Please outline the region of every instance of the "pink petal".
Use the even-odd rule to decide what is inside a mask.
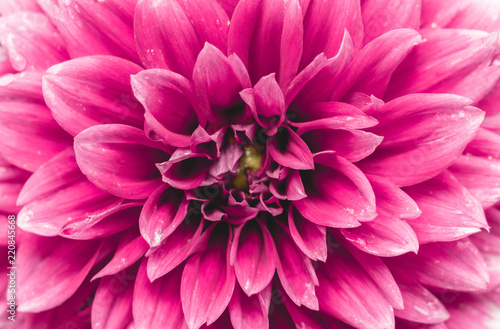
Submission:
[[[231,260],[234,264],[235,273],[239,283],[244,292],[249,296],[255,295],[263,290],[270,283],[275,272],[275,258],[273,250],[273,241],[268,229],[260,222],[250,221],[236,229],[235,233],[234,242],[231,252]]]
[[[302,180],[304,183],[307,198],[295,201],[294,204],[299,212],[306,218],[315,224],[333,227],[355,227],[360,225],[358,221],[369,221],[376,217],[375,206],[375,197],[372,189],[367,179],[359,169],[346,160],[331,153],[324,152],[315,155],[315,171],[301,171]],[[332,191],[338,191],[333,194]]]
[[[100,1],[86,0],[76,0],[68,2],[59,2],[59,8],[56,8],[55,22],[64,40],[70,54],[72,58],[93,55],[111,55],[123,58],[138,63],[140,63],[136,50],[134,39],[134,34],[132,29],[136,0],[113,0],[104,2]]]
[[[0,14],[3,16],[7,16],[15,13],[18,12],[24,11],[41,12],[41,8],[37,5],[36,0],[19,0],[15,2],[7,1],[2,1],[0,4]]]
[[[400,287],[404,302],[404,309],[394,311],[395,316],[411,321],[428,324],[438,324],[451,318],[445,307],[434,295],[415,280],[410,273],[395,266],[392,271],[398,285]]]
[[[237,284],[228,307],[232,325],[236,329],[256,328],[263,329],[268,329],[269,327],[268,309],[265,304],[264,297],[260,294],[254,295],[249,298]],[[269,293],[268,297],[267,306],[270,303],[271,293]]]
[[[148,140],[142,131],[133,127],[115,124],[92,126],[75,137],[75,151],[77,163],[82,171],[90,181],[100,188],[112,194],[129,199],[142,199],[147,197],[162,184],[160,172],[156,168],[155,163],[160,163],[168,159],[168,154],[160,150],[162,146]]]
[[[356,162],[366,157],[375,151],[376,147],[382,142],[383,137],[378,136],[373,134],[358,130],[348,129],[321,129],[319,126],[318,129],[308,131],[300,136],[304,140],[311,150],[311,152],[316,153],[324,151],[335,151],[336,154],[352,162]]]
[[[275,254],[277,273],[285,291],[292,301],[298,306],[302,305],[310,309],[315,310],[319,309],[315,286],[318,286],[318,280],[314,269],[310,259],[297,248],[293,240],[291,239],[289,231],[278,224],[274,224],[271,229],[271,233],[274,239],[276,249]]]
[[[410,52],[414,46],[420,42],[421,38],[416,31],[408,29],[399,29],[390,31],[375,39],[365,46],[354,59],[347,69],[344,83],[334,93],[331,99],[340,99],[349,89],[352,93],[355,91],[378,97],[383,96],[388,86],[393,72],[403,60]]]
[[[123,276],[115,276],[103,278],[100,282],[93,301],[91,319],[93,328],[112,329],[125,329],[133,321],[132,316],[132,304],[133,298],[135,273],[124,272]]]
[[[126,269],[132,265],[144,255],[148,249],[148,245],[141,235],[140,236],[136,230],[130,230],[120,239],[113,257],[106,266],[97,273],[92,279],[92,280],[116,274]]]
[[[369,114],[373,115],[381,123],[376,127],[369,130],[377,135],[384,136],[384,140],[372,155],[358,163],[361,169],[365,172],[387,178],[399,186],[407,186],[416,184],[431,178],[444,170],[460,155],[467,144],[471,141],[485,114],[477,108],[467,106],[471,100],[454,95],[438,94],[414,94],[401,97],[390,102]]]
[[[256,84],[253,89],[245,89],[240,94],[243,100],[247,103],[256,122],[265,130],[267,135],[274,135],[285,119],[285,102],[283,94],[275,79],[275,74],[273,73],[260,79]]]
[[[23,183],[19,183],[1,182],[0,180],[0,211],[7,213],[16,213],[21,209],[15,205],[18,197],[19,193],[23,187]]]
[[[311,0],[308,5],[304,16],[304,53],[301,60],[300,69],[304,68],[319,53],[324,52],[327,58],[331,58],[335,56],[339,50],[343,41],[343,35],[346,30],[352,38],[355,52],[359,51],[363,45],[363,28],[360,5],[359,1],[350,0],[337,3],[329,1]]]
[[[461,291],[472,291],[481,290],[486,288],[489,280],[485,262],[478,250],[471,241],[466,238],[461,240],[452,242],[443,242],[421,245],[418,255],[408,254],[392,259],[385,259],[395,266],[402,267],[412,272],[415,278],[423,284],[439,288]]]
[[[450,319],[446,323],[448,329],[482,328],[489,329],[493,329],[497,327],[500,320],[500,308],[498,302],[493,299],[492,296],[486,295],[462,294],[457,296],[453,296],[452,303],[448,303],[446,306],[450,314]]]
[[[133,299],[133,315],[136,329],[188,329],[182,310],[179,286],[181,283],[182,267],[179,267],[165,276],[151,283],[148,278],[146,269],[147,259],[144,258],[138,272],[135,283]]]
[[[327,262],[319,265],[318,276],[320,287],[317,291],[321,312],[325,313],[351,325],[361,329],[382,328],[394,328],[394,317],[392,309],[385,297],[374,282],[360,266],[349,254],[341,250],[339,250],[334,253],[329,255]]]
[[[293,206],[291,206],[288,215],[288,223],[291,236],[297,246],[306,255],[311,259],[316,261],[320,260],[325,263],[327,256],[326,229],[323,225],[317,225],[304,218]]]
[[[121,209],[127,208],[127,205],[123,204],[123,200],[102,191],[86,179],[77,166],[73,150],[67,149],[50,160],[28,179],[20,193],[18,204],[24,205],[18,216],[18,225],[24,230],[50,236],[57,235],[62,228],[72,220],[89,221],[97,221]],[[78,198],[73,197],[78,194]]]
[[[47,17],[41,13],[23,12],[0,18],[0,40],[2,44],[7,50],[12,67],[18,71],[42,71],[55,64],[69,59],[62,39],[55,27],[51,24]],[[36,39],[38,42],[31,42]]]
[[[214,0],[205,0],[156,2],[152,0],[142,0],[137,3],[134,21],[134,31],[138,52],[143,63],[146,68],[166,68],[187,78],[191,78],[196,59],[206,41],[223,51],[227,49],[227,37],[229,22],[227,15],[218,3]]]
[[[484,208],[490,207],[500,200],[500,170],[499,161],[491,156],[487,157],[478,157],[467,154],[460,156],[450,168],[450,172],[455,176],[462,185],[466,187],[471,194],[480,201]]]
[[[189,329],[198,329],[206,322],[208,326],[218,319],[227,306],[233,293],[235,281],[234,269],[229,264],[230,243],[232,236],[232,231],[225,224],[221,224],[208,229],[201,238],[204,240],[205,249],[190,257],[186,264],[182,275],[181,286],[181,295],[182,307]],[[216,272],[212,269],[218,269]]]
[[[204,222],[203,218],[201,220],[196,220],[194,214],[189,213],[186,218],[163,242],[149,257],[147,269],[147,273],[150,280],[153,281],[159,278],[173,270],[177,266],[187,259],[196,245],[202,232]]]
[[[291,128],[285,126],[277,131],[279,132],[269,140],[268,145],[270,154],[276,162],[288,168],[300,170],[314,170],[314,162],[312,153],[307,145]]]
[[[152,69],[143,71],[136,75],[131,77],[131,82],[135,97],[141,102],[146,109],[145,120],[145,129],[149,138],[153,140],[161,140],[177,147],[185,147],[190,145],[190,135],[196,128],[198,124],[198,119],[193,104],[195,104],[193,87],[190,81],[180,75],[170,71],[159,69]]]
[[[177,189],[188,190],[198,187],[203,183],[208,173],[210,162],[203,154],[192,153],[189,149],[182,149],[180,148],[175,151],[170,160],[162,163],[158,163],[157,167],[162,175],[163,181],[168,184]]]
[[[404,307],[403,298],[400,290],[390,270],[384,263],[381,258],[367,253],[355,247],[338,232],[331,230],[330,231],[340,243],[354,258],[376,284],[387,300],[394,309],[403,309]],[[337,248],[340,246],[330,242],[334,242],[329,240],[331,248]],[[328,238],[333,238],[329,234]]]
[[[18,311],[23,312],[39,312],[53,308],[63,303],[76,291],[87,275],[93,265],[98,253],[100,244],[100,240],[84,241],[75,241],[57,237],[49,238],[32,235],[19,248],[17,263],[18,268],[17,275],[19,285],[17,291]]]
[[[163,185],[153,192],[144,205],[139,221],[139,225],[141,233],[144,238],[151,247],[159,246],[179,225],[184,219],[187,213],[187,209],[189,202],[185,197],[183,192],[170,187],[167,185]]]
[[[119,58],[108,56],[92,56],[68,61],[51,67],[44,76],[43,88],[45,100],[55,119],[66,131],[75,136],[86,128],[99,124],[118,123],[129,125],[139,128],[143,128],[143,120],[144,110],[140,103],[133,97],[130,81],[130,75],[138,73],[142,68],[133,63]]]
[[[364,43],[368,43],[374,39],[391,30],[403,28],[410,28],[416,30],[420,29],[420,21],[422,0],[399,1],[379,0],[366,0],[362,2],[361,9],[365,34]]]
[[[298,0],[293,0],[286,2],[277,2],[269,0],[253,0],[241,2],[237,5],[233,14],[229,31],[228,50],[230,54],[236,53],[247,67],[253,84],[256,84],[259,79],[272,73],[276,73],[277,81],[281,88],[285,89],[296,75],[302,53],[302,38],[303,34],[302,13]]]
[[[488,225],[481,205],[476,198],[473,197],[469,191],[458,182],[454,176],[446,171],[432,179],[404,189],[419,206],[422,211],[422,215],[418,218],[408,222],[417,235],[418,239],[421,244],[432,242],[457,240],[479,231],[483,228],[487,229]]]
[[[245,70],[246,79],[240,80],[233,66],[237,65],[235,62],[239,61],[236,55],[232,55],[230,60],[218,49],[207,42],[198,56],[194,67],[193,78],[194,85],[200,110],[210,123],[217,126],[221,126],[230,123],[244,123],[249,120],[250,114],[239,94],[242,89],[250,87],[250,81],[247,73]],[[241,62],[240,65],[246,70]],[[226,91],[223,93],[219,92],[222,90]]]
[[[386,98],[391,99],[407,94],[424,92],[451,93],[471,98],[476,102],[485,96],[494,85],[500,73],[497,69],[489,70],[487,69],[499,51],[498,40],[498,34],[490,34],[480,31],[444,29],[432,29],[430,30],[422,30],[422,37],[425,41],[418,45],[415,49],[396,70],[391,80]]]

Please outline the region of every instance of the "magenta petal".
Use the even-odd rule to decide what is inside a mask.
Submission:
[[[482,206],[486,208],[491,206],[500,200],[500,168],[499,161],[491,157],[478,157],[467,154],[461,156],[450,168],[450,172],[456,177],[461,184],[467,188],[469,192],[481,202]]]
[[[155,2],[155,0],[140,0],[136,8],[134,22],[134,31],[138,52],[142,61],[146,68],[165,68],[182,75],[187,78],[191,78],[196,59],[206,41],[223,51],[227,49],[227,37],[229,22],[227,15],[216,0],[204,0]]]
[[[144,258],[138,271],[135,283],[133,299],[133,315],[136,329],[187,329],[188,327],[184,318],[181,305],[181,298],[179,290],[179,286],[181,283],[182,267],[178,267],[173,271],[152,283],[148,279],[146,267],[147,259]]]
[[[292,301],[298,306],[302,305],[310,309],[315,310],[319,309],[315,286],[318,286],[318,280],[314,269],[310,259],[298,249],[291,237],[288,230],[278,224],[274,224],[271,229],[271,233],[274,239],[276,251],[275,257],[276,261],[277,273],[285,291]]]
[[[170,187],[167,185],[163,185],[153,192],[144,205],[139,221],[139,225],[141,233],[144,238],[151,247],[159,246],[179,225],[184,219],[187,213],[187,209],[189,202],[185,197],[183,192]]]
[[[254,118],[259,125],[266,130],[266,135],[274,135],[285,119],[285,102],[283,94],[275,79],[274,73],[260,79],[256,84],[253,89],[249,89],[243,90],[240,94],[243,99],[248,105]]]
[[[84,241],[75,241],[57,237],[49,238],[30,235],[19,248],[17,263],[18,269],[17,276],[19,284],[17,292],[18,310],[22,312],[39,312],[50,309],[63,303],[76,291],[87,275],[94,264],[100,248],[100,240]]]
[[[407,186],[422,182],[438,174],[448,167],[462,152],[466,145],[471,141],[483,118],[484,112],[469,106],[470,100],[455,95],[439,94],[413,94],[397,98],[371,113],[380,123],[377,127],[369,129],[372,133],[385,137],[383,141],[372,155],[358,163],[364,172],[387,178],[399,186]]]
[[[404,309],[404,304],[402,294],[390,270],[384,263],[381,258],[367,253],[355,247],[350,243],[338,232],[329,231],[334,234],[335,238],[344,246],[377,285],[393,308],[398,309]],[[332,247],[337,247],[334,243]]]
[[[59,2],[59,8],[56,9],[55,22],[64,40],[70,54],[72,58],[93,55],[111,55],[123,58],[140,64],[135,45],[133,29],[132,29],[135,5],[137,1],[125,0],[127,1],[117,0],[104,1],[82,0],[76,0],[69,2]]]
[[[71,221],[97,221],[117,211],[129,207],[119,198],[111,195],[101,190],[86,179],[77,166],[73,149],[67,149],[54,157],[29,178],[20,194],[17,204],[24,205],[18,216],[18,226],[29,232],[35,232],[42,235],[57,235],[64,226]],[[73,197],[78,194],[78,198]]]
[[[403,28],[410,28],[416,30],[420,29],[420,21],[422,0],[415,0],[396,2],[389,0],[366,0],[362,2],[361,8],[365,35],[364,38],[364,44],[368,43],[374,39],[391,30]]]
[[[145,129],[149,138],[153,140],[160,139],[171,145],[179,147],[185,147],[190,145],[190,135],[198,125],[198,119],[193,104],[195,103],[193,87],[190,81],[178,74],[167,70],[158,69],[144,70],[131,78],[131,82],[135,97],[143,104],[146,109],[145,120]]]
[[[289,211],[288,218],[289,227],[291,236],[295,243],[306,256],[315,261],[320,260],[326,262],[327,257],[326,229],[324,226],[315,224],[306,219],[291,206]]]
[[[395,315],[400,318],[420,323],[433,324],[438,324],[449,319],[450,315],[443,304],[429,291],[415,280],[410,273],[397,267],[395,267],[392,272],[401,290],[404,302],[404,309],[394,311]]]
[[[271,292],[267,296],[269,300],[265,301],[261,293],[250,297],[246,296],[241,288],[237,284],[230,302],[228,308],[232,324],[235,329],[257,328],[262,329],[269,329],[269,323],[268,312],[271,296]]]
[[[204,221],[203,219],[199,220],[195,219],[193,215],[188,214],[187,218],[163,241],[162,245],[157,248],[149,257],[147,268],[147,273],[150,280],[153,281],[168,273],[185,260],[190,254],[197,243],[202,232]]]
[[[423,284],[434,287],[462,291],[471,291],[482,290],[486,288],[489,280],[486,264],[479,251],[467,237],[459,241],[433,243],[421,245],[418,255],[408,254],[396,258],[386,259],[392,266],[403,267],[408,271],[412,271],[415,278]]]
[[[271,137],[268,143],[269,153],[276,162],[288,168],[300,170],[314,170],[314,162],[312,153],[306,143],[289,127],[284,127],[279,130],[275,136]]]
[[[320,126],[317,129],[309,131],[299,136],[304,140],[311,150],[311,152],[316,153],[324,151],[335,151],[336,154],[352,162],[356,162],[366,157],[375,151],[376,147],[382,142],[383,138],[379,136],[359,130],[347,129],[327,129],[326,127],[322,130]]]
[[[500,49],[498,43],[498,33],[490,34],[480,31],[457,29],[429,29],[422,31],[422,38],[427,40],[418,45],[415,49],[395,71],[390,83],[386,98],[391,99],[407,94],[414,93],[431,92],[456,94],[471,98],[476,102],[485,96],[494,85],[500,73],[496,68],[488,69]]]
[[[317,291],[321,311],[351,325],[361,329],[384,328],[394,328],[394,316],[393,311],[390,305],[375,283],[354,259],[344,251],[339,250],[329,256],[327,262],[319,265],[318,276],[320,287]]]
[[[41,12],[40,8],[37,4],[36,0],[19,0],[15,2],[7,1],[2,1],[0,4],[0,14],[3,16],[7,16],[15,13],[18,12],[24,11]]]
[[[145,254],[148,249],[148,243],[138,233],[135,229],[128,232],[120,239],[113,257],[106,266],[95,275],[92,279],[93,280],[107,276],[113,275],[131,266]]]
[[[498,302],[498,293],[489,295],[462,294],[458,296],[454,294],[447,294],[444,302],[449,302],[446,306],[451,316],[446,324],[448,329],[481,328],[493,329],[497,327],[500,320],[499,311],[500,313],[500,308]]]
[[[132,314],[132,305],[134,288],[135,272],[130,272],[125,272],[115,276],[103,278],[100,282],[93,301],[92,306],[91,323],[94,328],[110,329],[121,328],[126,328],[133,321]]]
[[[170,160],[162,163],[158,163],[157,167],[161,173],[163,181],[168,184],[177,189],[188,190],[198,187],[203,183],[208,173],[210,162],[203,154],[196,154],[187,149],[182,149],[180,148],[175,151]]]
[[[236,53],[247,67],[253,84],[256,84],[259,79],[272,73],[276,73],[278,83],[282,89],[285,89],[296,75],[302,53],[302,40],[303,34],[302,11],[298,0],[292,0],[287,2],[267,0],[253,0],[241,2],[237,5],[233,14],[229,31],[228,49],[230,54]]]
[[[321,225],[333,227],[355,227],[360,225],[358,221],[369,221],[374,219],[377,215],[375,211],[375,196],[371,187],[367,179],[359,169],[348,161],[331,153],[324,152],[315,155],[315,171],[301,171],[302,180],[304,184],[307,197],[293,202],[299,212],[306,218],[312,222]],[[332,191],[342,191],[340,192],[332,193]]]
[[[301,62],[301,69],[305,67],[319,53],[324,52],[327,58],[334,57],[340,47],[343,40],[344,31],[348,32],[352,38],[354,48],[356,52],[363,47],[363,28],[360,5],[359,1],[351,0],[345,1],[338,3],[329,1],[313,0],[308,4],[304,19],[304,53]]]
[[[28,13],[17,13],[0,19],[0,40],[2,44],[7,50],[12,67],[18,71],[30,70],[31,71],[42,71],[55,64],[69,59],[62,39],[55,27],[50,22],[46,16],[40,13],[26,12]],[[31,42],[36,39],[38,42]]]
[[[205,249],[197,253],[190,257],[185,266],[182,274],[181,287],[181,297],[182,307],[189,329],[198,329],[205,323],[209,325],[219,318],[227,306],[233,293],[235,281],[234,269],[229,263],[230,243],[232,236],[231,228],[224,224],[220,224],[208,229],[201,238],[205,241]]]
[[[242,89],[250,87],[248,73],[244,73],[248,76],[241,81],[232,66],[232,62],[218,49],[207,42],[198,56],[194,67],[193,78],[194,85],[200,110],[207,119],[212,125],[221,126],[230,123],[246,123],[250,117],[250,114],[239,94]],[[223,93],[219,92],[224,89]]]
[[[133,96],[130,81],[130,75],[138,73],[142,68],[131,62],[119,58],[108,56],[92,56],[68,61],[51,67],[44,76],[43,88],[45,100],[55,119],[66,131],[75,136],[86,128],[99,124],[118,123],[134,126],[138,128],[143,128],[144,110],[140,103]]]
[[[75,151],[77,163],[82,171],[90,181],[100,188],[112,194],[129,199],[142,199],[147,197],[162,184],[160,172],[156,168],[155,163],[160,163],[168,159],[168,154],[160,150],[162,146],[148,140],[142,131],[133,127],[115,124],[92,126],[75,136]]]
[[[432,242],[457,240],[479,231],[483,228],[487,229],[488,225],[481,205],[478,200],[447,171],[446,171],[432,179],[404,189],[419,206],[422,211],[421,217],[408,221],[409,225],[413,228],[421,244]]]
[[[346,72],[345,82],[342,87],[334,92],[333,99],[337,99],[345,94],[349,90],[352,92],[356,91],[379,97],[383,96],[386,90],[393,72],[402,61],[410,52],[414,46],[420,42],[421,38],[417,31],[406,29],[399,29],[390,31],[372,41],[362,49],[349,66]]]
[[[271,236],[267,228],[259,222],[250,221],[236,229],[231,254],[231,260],[234,264],[235,273],[239,283],[244,292],[249,296],[255,295],[263,290],[270,283],[275,272],[275,257],[273,252],[274,244]]]

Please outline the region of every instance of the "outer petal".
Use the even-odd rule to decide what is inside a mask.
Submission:
[[[449,321],[446,322],[447,327],[450,329],[483,328],[488,329],[493,329],[497,327],[500,320],[500,309],[497,300],[487,295],[463,294],[457,296],[453,296],[453,301],[446,306],[451,316]]]
[[[87,178],[100,188],[118,196],[133,199],[142,199],[147,197],[162,184],[160,172],[155,168],[155,163],[160,163],[168,159],[168,154],[160,150],[162,146],[149,141],[139,129],[123,125],[112,124],[95,126],[85,130],[75,137],[75,152],[78,165]]]
[[[135,271],[124,271],[122,275],[117,275],[110,277],[103,278],[100,282],[92,304],[92,315],[91,319],[93,328],[112,329],[125,329],[133,321],[132,316],[132,304],[134,288]]]
[[[151,247],[157,247],[175,230],[184,219],[187,213],[187,209],[189,202],[185,197],[183,192],[165,185],[159,187],[148,199],[144,205],[139,221],[139,225],[142,235]]]
[[[180,75],[170,71],[159,69],[151,69],[139,73],[131,78],[132,87],[136,98],[143,104],[146,109],[145,120],[146,120],[145,129],[149,138],[153,140],[160,140],[171,145],[179,147],[185,147],[190,145],[190,135],[195,130],[198,125],[198,119],[194,107],[194,93],[192,84],[185,78]]]
[[[218,319],[227,306],[231,298],[234,288],[235,280],[234,269],[229,264],[230,243],[232,236],[231,229],[224,224],[219,224],[213,229],[206,230],[202,238],[205,242],[200,247],[204,245],[205,249],[194,255],[190,258],[186,264],[182,275],[181,286],[181,295],[182,307],[189,329],[198,329],[206,322],[208,326]]]
[[[286,88],[296,75],[303,47],[302,42],[303,33],[302,12],[298,0],[285,1],[259,0],[241,1],[235,9],[232,19],[229,33],[228,48],[230,54],[235,53],[240,57],[248,69],[253,84],[257,83],[260,78],[274,72],[277,74],[277,81],[282,89]]]
[[[99,240],[87,241],[78,241],[63,239],[58,237],[48,238],[32,235],[19,247],[18,268],[18,278],[19,286],[17,291],[18,311],[23,312],[38,312],[50,309],[63,303],[76,291],[87,275],[94,263],[98,254],[100,242]]]
[[[270,230],[275,242],[276,251],[275,255],[277,271],[280,280],[287,294],[294,303],[298,306],[302,305],[313,310],[318,310],[318,299],[316,296],[315,286],[318,286],[318,280],[310,259],[299,250],[291,238],[289,232],[277,224],[274,224]]]
[[[307,197],[293,202],[297,209],[304,217],[317,224],[333,227],[353,227],[361,225],[357,221],[369,221],[376,217],[375,208],[375,196],[369,182],[360,170],[345,159],[335,156],[334,154],[323,152],[315,156],[315,171],[303,171],[301,174]],[[331,191],[338,191],[332,194]]]
[[[43,235],[56,235],[68,223],[72,220],[91,221],[97,221],[117,211],[129,207],[123,204],[123,200],[102,191],[86,179],[77,166],[73,150],[67,149],[53,158],[39,169],[25,184],[19,195],[18,204],[24,205],[18,216],[18,226],[25,230]]]
[[[138,73],[142,68],[131,62],[116,57],[106,56],[93,56],[69,61],[51,67],[44,76],[43,81],[44,98],[55,119],[66,131],[75,136],[86,128],[99,124],[118,123],[134,126],[138,128],[143,128],[143,121],[144,109],[141,105],[133,96],[130,84],[130,75]]]
[[[420,21],[422,0],[398,0],[394,1],[386,0],[366,0],[362,2],[361,9],[365,34],[364,39],[365,44],[385,33],[391,30],[403,28],[410,28],[416,30],[420,29]]]
[[[148,278],[153,281],[168,273],[185,260],[186,260],[191,253],[198,242],[203,229],[204,221],[203,219],[200,220],[196,219],[194,213],[190,213],[182,223],[178,226],[176,230],[165,239],[162,245],[157,248],[149,257],[147,269]]]
[[[36,0],[20,0],[15,2],[9,1],[2,1],[0,4],[0,14],[3,16],[7,16],[14,13],[18,12],[23,11],[42,12],[39,6],[37,5]]]
[[[471,241],[464,237],[464,239],[452,242],[443,242],[421,245],[418,255],[408,254],[402,256],[398,258],[387,258],[386,261],[393,266],[406,268],[408,271],[412,271],[415,278],[423,284],[439,288],[448,289],[459,291],[472,291],[486,289],[489,280],[485,262],[478,250]]]
[[[275,266],[274,244],[271,236],[266,226],[254,221],[249,221],[236,230],[234,241],[231,252],[231,260],[234,264],[236,277],[243,291],[249,296],[254,295],[264,290],[266,286],[270,283],[275,272],[276,264]]]
[[[70,54],[72,58],[93,55],[111,55],[124,58],[134,62],[139,63],[139,58],[136,51],[132,26],[134,11],[137,0],[112,0],[104,1],[82,0],[67,1],[59,0],[59,7],[55,11],[56,15],[54,16],[58,30],[60,31]]]
[[[313,260],[320,260],[325,262],[327,258],[326,228],[321,225],[317,225],[304,218],[293,206],[291,206],[288,215],[288,223],[291,236],[296,244],[304,254]]]
[[[205,42],[208,42],[223,51],[227,49],[227,37],[229,22],[227,15],[218,3],[214,0],[201,0],[156,2],[152,0],[139,0],[135,11],[134,26],[135,36],[138,52],[143,63],[148,68],[166,68],[187,78],[191,78],[195,61]]]
[[[250,297],[246,296],[240,287],[236,285],[233,295],[228,307],[232,325],[236,329],[256,328],[269,329],[269,322],[268,313],[271,296],[271,286],[269,286],[269,292],[267,295],[268,300],[264,302],[264,298],[261,293]]]
[[[421,244],[431,242],[458,240],[459,239],[474,233],[479,232],[481,228],[488,228],[488,224],[484,215],[484,212],[478,200],[472,196],[468,190],[459,183],[450,173],[446,171],[430,180],[424,182],[404,189],[417,203],[422,211],[422,215],[417,219],[409,221],[409,225],[413,228]]]
[[[373,111],[372,115],[379,120],[380,124],[375,128],[370,129],[373,133],[384,136],[384,140],[372,155],[358,163],[361,169],[365,172],[385,177],[400,186],[412,185],[426,180],[438,174],[448,167],[462,152],[465,147],[473,138],[485,114],[477,108],[467,106],[471,100],[454,95],[436,94],[413,94],[398,98]]]
[[[304,52],[301,61],[300,69],[302,69],[312,61],[319,53],[324,52],[327,58],[335,56],[341,47],[344,31],[348,32],[352,39],[355,52],[359,51],[363,45],[363,25],[361,17],[361,10],[359,1],[351,0],[339,2],[324,1],[318,0],[310,0],[307,8],[302,8],[305,12],[304,23]]]
[[[394,315],[391,307],[377,286],[368,275],[350,255],[343,250],[339,250],[329,256],[326,264],[320,264],[318,272],[319,283],[321,288],[317,291],[321,311],[360,329],[377,328],[394,328]]]
[[[487,69],[500,51],[499,35],[495,33],[490,35],[481,31],[442,29],[422,30],[422,37],[425,41],[418,45],[415,49],[395,71],[390,83],[386,98],[391,99],[407,94],[425,92],[434,93],[448,93],[461,95],[477,101],[484,97],[492,88],[500,75],[498,68],[493,70]]]
[[[133,315],[136,329],[188,329],[182,312],[181,301],[181,297],[179,291],[179,286],[181,283],[182,267],[180,267],[152,283],[148,279],[146,268],[147,259],[144,258],[139,269],[135,283],[133,301]]]
[[[0,42],[6,47],[12,67],[18,71],[30,70],[33,71],[42,71],[55,64],[69,59],[62,39],[58,32],[50,22],[46,16],[40,13],[31,13],[17,13],[0,19]],[[32,41],[37,39],[37,43]]]

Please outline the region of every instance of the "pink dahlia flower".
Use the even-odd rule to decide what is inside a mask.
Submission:
[[[0,176],[0,187],[8,197],[0,199],[0,214],[16,214],[22,238],[18,249],[17,328],[296,328],[497,328],[500,322],[499,208],[492,207],[500,200],[500,142],[497,104],[499,71],[498,5],[492,2],[465,1],[451,7],[449,1],[348,0],[344,1],[300,0],[125,0],[27,0],[0,4],[0,40],[10,64],[2,61],[0,88],[0,165],[16,173],[12,178]],[[486,19],[473,19],[476,11]]]

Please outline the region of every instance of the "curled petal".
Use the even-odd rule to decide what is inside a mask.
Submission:
[[[175,188],[183,190],[189,190],[200,186],[204,181],[208,173],[210,162],[203,154],[199,154],[193,153],[189,150],[180,148],[175,151],[170,160],[162,163],[158,163],[157,166],[162,175],[164,182]]]
[[[326,228],[321,225],[317,225],[304,218],[292,205],[289,210],[288,219],[290,233],[295,243],[303,253],[313,260],[320,260],[325,262],[327,258]]]
[[[229,22],[227,15],[216,0],[201,0],[156,2],[155,0],[139,0],[135,11],[134,28],[136,42],[139,55],[146,68],[164,68],[180,74],[187,78],[191,78],[196,59],[204,44],[208,42],[224,52],[227,48],[227,37]]]
[[[138,73],[142,68],[131,62],[116,57],[106,56],[93,56],[68,61],[51,67],[43,77],[43,90],[45,100],[55,119],[66,131],[75,136],[86,128],[100,124],[119,123],[141,128],[143,127],[143,120],[144,110],[140,103],[133,97],[130,81],[130,75]]]
[[[235,329],[257,328],[268,329],[269,327],[269,322],[268,313],[271,296],[271,285],[268,286],[269,293],[253,295],[249,297],[245,295],[240,287],[236,285],[230,302],[228,308],[232,324]]]
[[[161,150],[162,146],[148,140],[142,131],[133,127],[115,124],[92,126],[76,136],[74,141],[75,147],[76,160],[80,168],[90,181],[100,188],[112,194],[129,199],[142,199],[147,197],[162,184],[160,172],[156,168],[155,163],[160,163],[168,159],[168,154]]]
[[[314,170],[314,162],[312,153],[306,143],[289,127],[284,127],[277,132],[278,133],[269,140],[268,145],[270,154],[275,161],[286,167],[299,170]]]

